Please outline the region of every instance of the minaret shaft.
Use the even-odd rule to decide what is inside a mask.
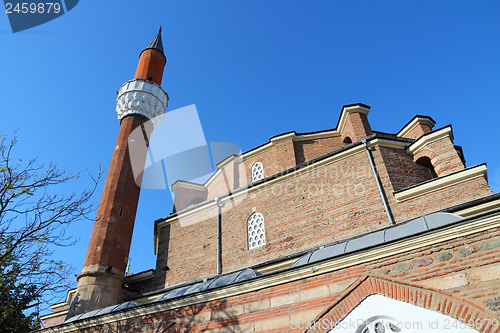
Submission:
[[[162,78],[163,74],[163,69],[166,63],[166,59],[162,52],[156,49],[146,49],[141,53],[139,62],[134,79],[140,78],[144,78],[149,80],[159,85],[161,85]]]
[[[126,267],[140,192],[140,188],[136,183],[132,169],[129,150],[128,137],[133,130],[140,126],[145,127],[143,123],[147,120],[140,116],[129,116],[122,120],[118,136],[108,171],[94,225],[84,266],[103,265],[110,266],[124,273]],[[144,156],[136,156],[144,166],[147,150],[137,151]],[[145,128],[144,133],[149,136]]]
[[[67,318],[90,311],[121,303],[124,297],[123,286],[140,192],[140,187],[150,136],[154,126],[161,120],[168,102],[168,96],[160,87],[166,59],[163,53],[160,30],[156,37],[141,54],[134,80],[126,82],[121,88],[118,94],[116,108],[120,122],[120,128],[103,189],[82,272],[77,277],[78,283],[77,292],[68,312]]]

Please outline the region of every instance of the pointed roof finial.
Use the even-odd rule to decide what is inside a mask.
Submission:
[[[163,53],[164,54],[162,42],[161,33],[162,29],[161,24],[158,33],[153,40],[146,48],[147,49],[156,49]]]

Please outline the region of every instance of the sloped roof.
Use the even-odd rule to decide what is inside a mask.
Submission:
[[[192,285],[181,287],[171,290],[154,300],[153,302],[163,301],[190,294],[227,285],[238,282],[246,280],[262,275],[262,274],[255,271],[249,268],[247,269],[213,279],[202,282]]]
[[[290,265],[290,268],[301,266],[311,263],[316,262],[369,248],[375,246],[383,245],[383,244],[411,237],[424,232],[454,224],[464,218],[451,213],[442,212],[438,212],[427,215],[405,222],[371,232],[363,234],[357,237],[352,238],[309,252]]]
[[[216,288],[246,280],[262,275],[262,274],[255,271],[249,268],[247,269],[205,281],[185,286],[175,288],[156,298],[153,302],[157,302],[164,301],[191,294],[207,290]],[[90,318],[122,310],[140,305],[139,303],[133,302],[127,302],[111,306],[105,308],[84,313],[70,318],[64,321],[63,324],[65,324],[79,320]]]

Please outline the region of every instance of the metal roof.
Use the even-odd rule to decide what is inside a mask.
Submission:
[[[155,37],[151,42],[146,48],[145,50],[148,49],[154,49],[158,50],[164,54],[164,52],[162,43],[161,32],[162,28],[160,27],[159,31]]]
[[[81,314],[70,318],[64,321],[64,324],[68,323],[87,318],[89,318],[109,313],[114,312],[132,307],[139,305],[139,303],[133,302],[126,302],[116,305],[110,306],[105,308],[92,311]]]
[[[202,282],[192,285],[181,287],[171,290],[154,300],[153,302],[163,301],[171,299],[182,296],[184,296],[198,292],[207,290],[246,280],[262,275],[262,274],[255,271],[249,268],[248,268],[241,271]]]
[[[310,252],[304,255],[289,266],[291,268],[305,265],[311,263],[340,256],[349,253],[369,248],[375,246],[407,238],[431,230],[451,225],[459,221],[464,219],[464,218],[454,214],[442,212],[432,213],[415,219],[361,235],[361,236],[342,241]]]
[[[157,298],[152,302],[166,301],[178,297],[184,296],[198,292],[223,286],[253,278],[261,275],[263,275],[249,268],[246,269],[230,274],[222,276],[209,280],[189,285],[176,288],[171,290]],[[139,303],[133,302],[127,302],[84,313],[70,318],[64,321],[63,324],[65,324],[79,320],[98,316],[122,310],[140,305]]]

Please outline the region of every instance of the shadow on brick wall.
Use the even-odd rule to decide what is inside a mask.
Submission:
[[[89,327],[83,327],[73,332],[84,333],[134,333],[138,332],[149,333],[174,333],[197,332],[209,330],[216,330],[217,332],[228,333],[239,332],[237,326],[240,325],[237,312],[228,308],[226,300],[218,300],[216,301],[206,302],[163,312],[159,312],[151,315],[114,321]],[[88,326],[88,322],[82,325]],[[116,314],[122,317],[123,314]]]

